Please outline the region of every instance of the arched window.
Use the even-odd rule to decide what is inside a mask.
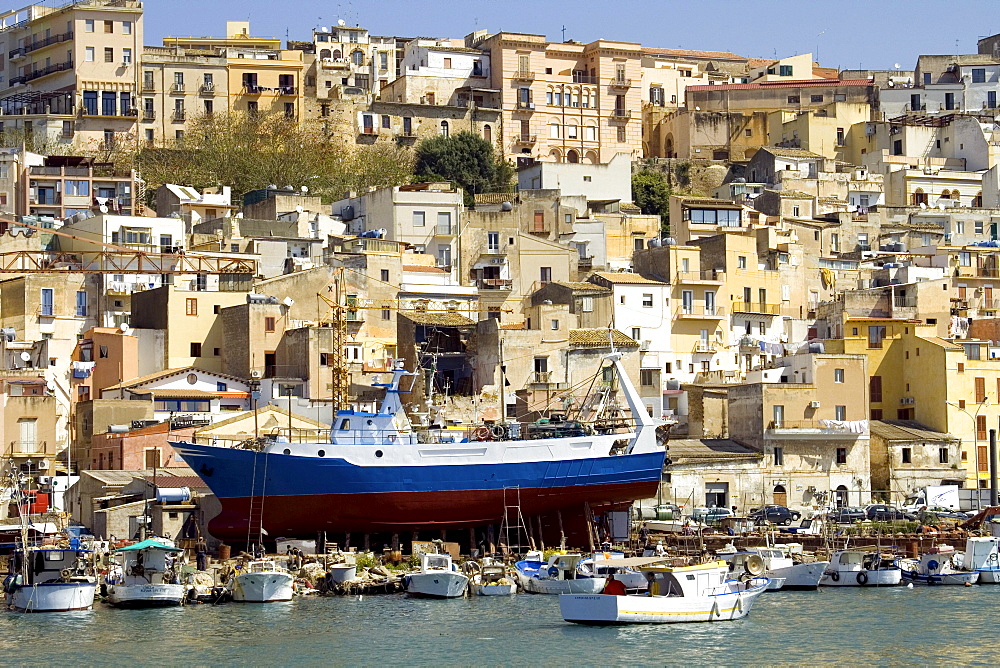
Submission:
[[[550,150],[550,158],[555,162],[561,162],[562,160],[561,152],[556,149]]]
[[[982,207],[982,191],[979,191],[972,201],[972,206],[977,208]]]
[[[492,142],[492,133],[491,126],[487,124],[483,128],[483,138],[488,142]]]
[[[674,158],[674,143],[672,134],[668,133],[665,138],[664,145],[664,158]]]
[[[326,60],[331,58],[331,51],[328,49],[322,49],[319,54],[321,59]]]
[[[946,189],[941,192],[940,198],[945,199],[949,199],[951,198],[951,194],[950,190]]]
[[[845,507],[848,503],[848,490],[846,486],[841,485],[836,488],[834,495],[836,508],[840,508]]]
[[[567,162],[572,163],[579,163],[579,155],[576,150],[569,150],[567,153]]]
[[[588,151],[586,155],[586,160],[588,164],[598,164],[598,157],[596,151]]]
[[[352,58],[353,64],[360,66],[364,64],[364,55],[363,51],[359,50],[352,51]]]
[[[332,55],[332,57],[336,60],[340,60],[342,57],[342,53],[340,49],[334,49]]]
[[[922,188],[917,188],[912,196],[912,204],[914,205],[927,204],[928,200],[928,195],[924,192]]]
[[[446,121],[441,121],[440,127],[441,135],[445,137],[449,137],[449,123]]]

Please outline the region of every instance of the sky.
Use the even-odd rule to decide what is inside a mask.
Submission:
[[[633,0],[532,0],[419,1],[411,0],[284,0],[145,0],[145,44],[158,46],[164,36],[223,36],[226,20],[250,20],[253,35],[310,41],[313,27],[335,25],[340,18],[350,25],[360,25],[376,35],[412,37],[462,37],[476,30],[520,32],[546,35],[551,42],[569,39],[585,42],[602,39],[637,42],[650,47],[727,51],[750,57],[782,57],[811,51],[824,67],[880,69],[912,69],[919,54],[975,53],[978,38],[1000,32],[1000,19],[995,0],[963,0],[954,4],[933,0],[769,0],[662,0],[656,3]]]

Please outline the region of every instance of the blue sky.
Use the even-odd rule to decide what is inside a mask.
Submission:
[[[954,3],[926,0],[838,0],[826,3],[815,0],[663,0],[659,2],[577,0],[572,3],[552,0],[479,0],[474,2],[322,0],[146,0],[145,5],[145,42],[155,46],[166,35],[223,35],[226,20],[250,20],[254,35],[309,40],[312,27],[335,24],[339,19],[368,28],[374,35],[460,37],[479,29],[544,34],[551,40],[561,40],[564,25],[567,39],[589,41],[600,38],[632,41],[655,47],[731,51],[748,57],[777,57],[818,50],[818,59],[826,67],[889,69],[897,62],[905,69],[912,68],[918,54],[976,53],[976,39],[1000,31],[996,1],[970,0]]]

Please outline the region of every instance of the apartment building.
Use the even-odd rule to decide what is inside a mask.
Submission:
[[[70,144],[76,147],[95,148],[112,144],[135,130],[138,110],[139,70],[137,62],[143,46],[142,3],[137,0],[83,0],[58,7],[32,5],[0,14],[0,53],[6,54],[0,85],[0,108],[5,116],[0,131],[17,132],[39,144]]]
[[[472,45],[490,53],[491,89],[501,90],[503,117],[501,142],[503,156],[522,165],[534,161],[607,163],[615,153],[626,152],[638,157],[642,151],[641,112],[641,46],[633,43],[599,40],[588,44],[547,42],[544,36],[503,32],[483,38]]]
[[[191,121],[200,116],[230,111],[229,102],[230,96],[227,60],[223,52],[193,45],[187,48],[180,46],[146,46],[143,51],[141,67],[141,90],[139,124],[140,139],[149,144],[160,145],[182,139]]]
[[[136,172],[109,164],[99,163],[92,158],[81,156],[47,156],[41,165],[27,166],[17,193],[18,197],[17,209],[24,214],[61,220],[73,216],[85,216],[97,211],[128,216],[141,214],[144,208],[137,190],[141,184]]]

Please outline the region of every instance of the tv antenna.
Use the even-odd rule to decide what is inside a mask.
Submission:
[[[565,42],[565,38],[566,28],[564,24],[561,29],[562,37],[562,41]]]

